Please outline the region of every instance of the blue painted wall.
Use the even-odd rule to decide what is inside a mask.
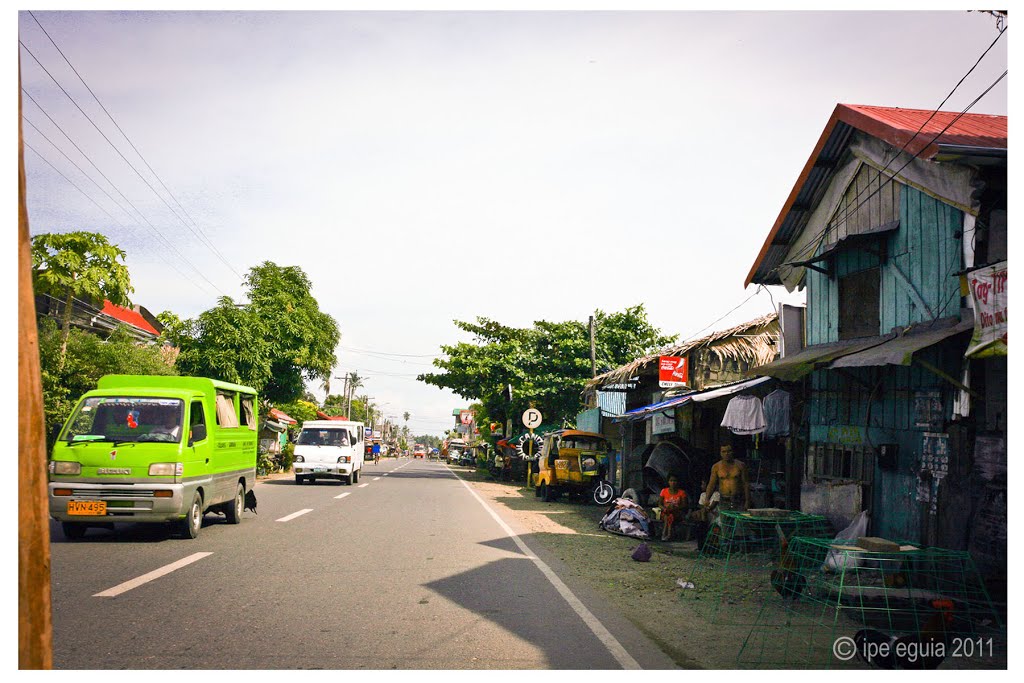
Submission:
[[[881,265],[879,334],[886,334],[895,327],[959,314],[959,278],[955,275],[962,267],[962,246],[958,235],[963,226],[961,212],[911,187],[902,185],[900,195],[900,228],[886,239],[887,261]],[[834,256],[835,272],[833,278],[809,269],[806,276],[807,298],[807,345],[839,341],[838,277],[879,265],[878,256],[863,249],[851,249]],[[897,270],[903,273],[930,311],[931,315],[917,304],[908,286],[898,274]]]

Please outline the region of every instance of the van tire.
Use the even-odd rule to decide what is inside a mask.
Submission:
[[[61,525],[62,531],[65,537],[70,540],[78,540],[83,538],[88,528],[85,524],[68,522],[62,522]]]
[[[351,475],[351,483],[353,484],[357,484],[359,480],[359,470],[354,470]]]
[[[185,519],[180,522],[180,530],[185,538],[195,539],[198,535],[202,525],[203,515],[203,501],[202,496],[197,490],[193,497],[192,502],[188,509]]]
[[[243,484],[238,482],[235,498],[225,508],[225,513],[227,524],[240,524],[244,508],[245,488]]]

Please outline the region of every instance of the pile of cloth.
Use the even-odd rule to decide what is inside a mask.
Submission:
[[[643,508],[633,501],[627,498],[618,498],[613,501],[604,517],[600,520],[599,527],[603,530],[622,535],[643,539],[649,538],[649,519]]]

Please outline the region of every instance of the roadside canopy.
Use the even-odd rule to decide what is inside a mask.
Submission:
[[[704,402],[732,395],[747,390],[770,380],[770,377],[757,377],[752,379],[740,381],[699,392],[695,392],[632,410],[621,416],[613,419],[614,422],[633,422],[645,420],[660,412],[692,402]]]
[[[967,316],[963,321],[952,318],[939,320],[927,325],[917,325],[901,335],[868,349],[841,357],[832,362],[830,368],[883,366],[888,365],[911,365],[913,353],[938,343],[952,336],[974,330],[973,316]]]

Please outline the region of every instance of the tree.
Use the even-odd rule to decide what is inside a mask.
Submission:
[[[170,375],[177,374],[173,365],[165,361],[159,345],[138,344],[121,326],[106,339],[74,328],[66,339],[55,321],[45,318],[39,322],[39,344],[47,438],[51,440],[53,427],[63,424],[77,401],[84,393],[95,388],[100,377],[109,374]],[[61,347],[65,349],[64,363],[60,363]]]
[[[359,376],[357,372],[353,371],[347,374],[347,379],[348,407],[347,412],[351,413],[352,409],[352,401],[355,394],[356,390],[364,386],[364,379]]]
[[[75,298],[86,298],[101,301],[105,299],[114,304],[123,306],[131,304],[127,296],[133,292],[127,267],[123,263],[125,252],[98,233],[77,231],[63,234],[46,233],[35,236],[32,240],[33,285],[36,292],[50,295],[64,302],[58,361],[58,366],[63,366],[66,357],[72,314],[72,306]]]
[[[514,419],[531,405],[541,410],[548,424],[573,420],[583,406],[580,393],[591,375],[588,324],[575,321],[556,322],[538,321],[530,328],[513,328],[480,316],[475,322],[453,321],[458,328],[473,335],[473,341],[441,346],[446,357],[434,359],[433,364],[443,372],[421,374],[417,379],[431,385],[450,389],[465,399],[480,401],[481,411],[476,414],[478,424]],[[595,350],[599,371],[616,367],[673,342],[676,337],[663,335],[649,323],[643,306],[639,305],[616,313],[596,312]],[[513,398],[509,399],[506,388],[513,386]]]
[[[311,281],[298,266],[279,266],[269,261],[250,269],[245,281],[249,304],[237,304],[229,297],[221,297],[216,307],[202,313],[194,320],[179,321],[168,334],[168,338],[182,349],[177,363],[182,372],[245,384],[259,391],[264,400],[274,404],[292,401],[305,394],[305,380],[323,380],[328,377],[336,363],[335,349],[340,339],[337,324],[331,316],[320,311],[318,302],[310,293]]]

